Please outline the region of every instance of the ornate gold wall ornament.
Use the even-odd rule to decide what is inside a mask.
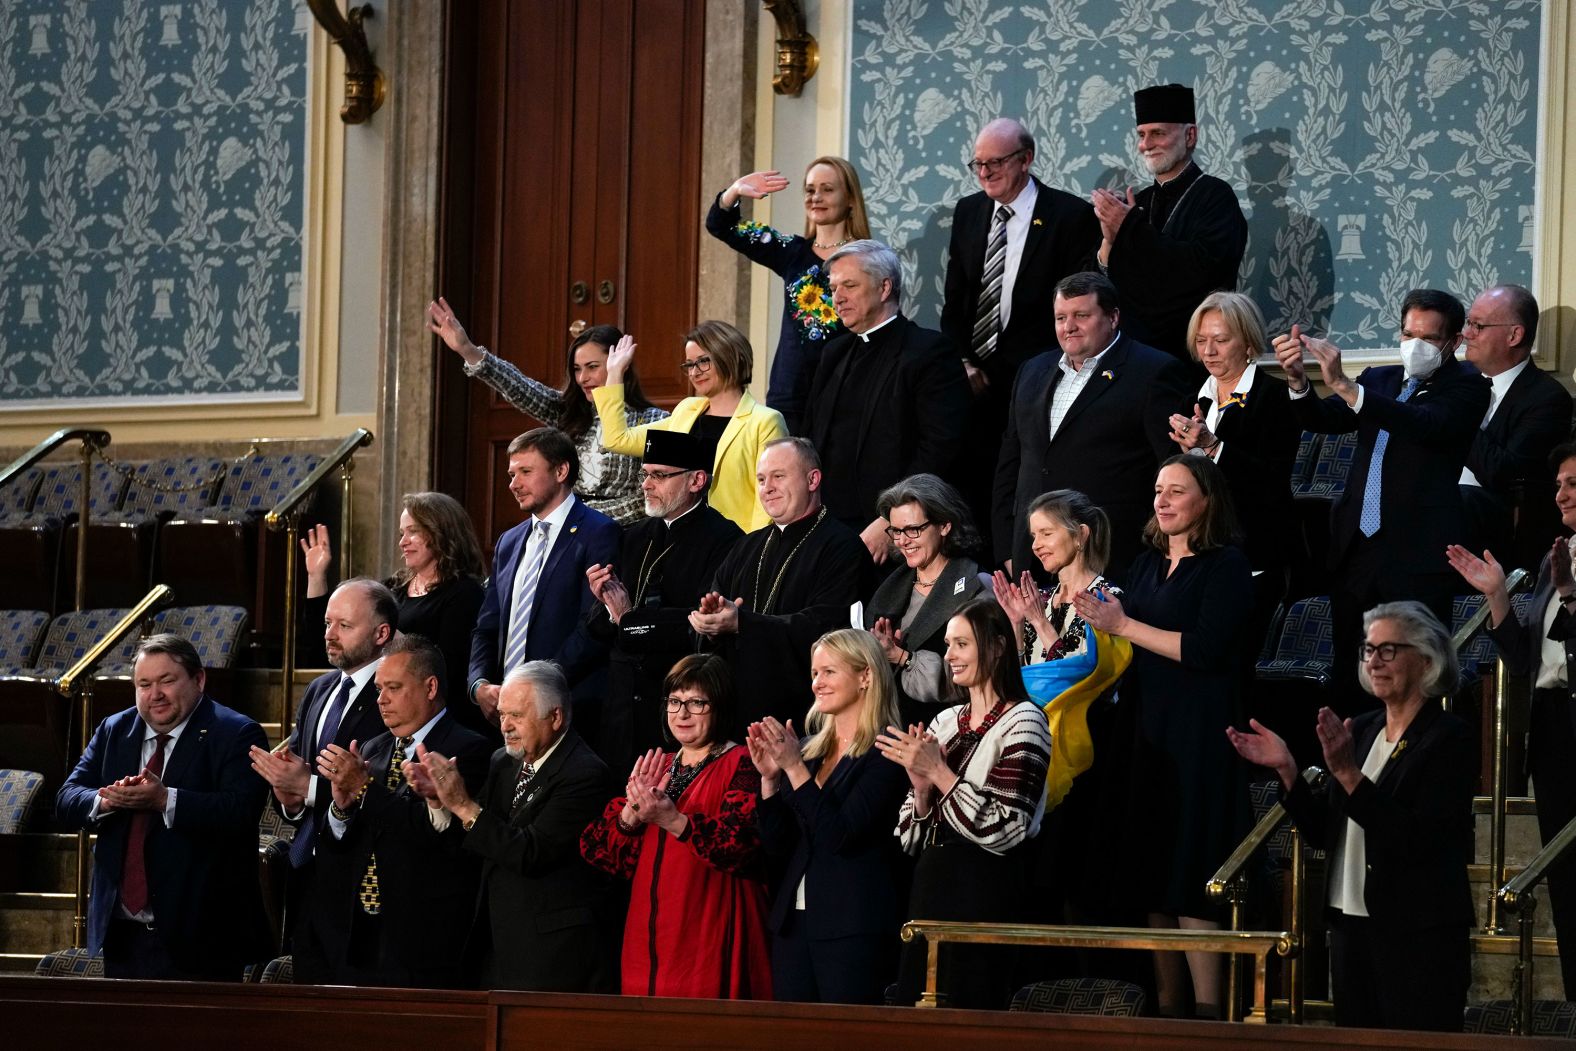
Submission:
[[[777,27],[777,70],[772,82],[774,93],[798,98],[806,81],[813,77],[818,68],[819,54],[817,42],[807,29],[802,0],[764,0],[765,9],[774,17]]]
[[[363,29],[363,21],[373,15],[373,5],[352,6],[342,15],[337,0],[306,0],[307,5],[320,26],[327,32],[332,42],[341,48],[346,57],[345,98],[340,113],[343,123],[356,124],[367,122],[385,101],[385,78],[375,63]]]

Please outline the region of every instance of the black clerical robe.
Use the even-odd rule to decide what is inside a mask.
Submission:
[[[687,618],[711,587],[718,565],[744,534],[738,526],[704,502],[669,524],[661,519],[647,519],[625,530],[621,558],[632,608],[615,625],[600,602],[589,612],[588,634],[611,645],[607,695],[594,748],[615,772],[626,772],[636,755],[664,744],[661,685],[671,666],[696,648]]]
[[[1247,239],[1247,224],[1232,188],[1224,180],[1203,173],[1191,161],[1180,176],[1164,185],[1154,183],[1135,194],[1135,207],[1128,213],[1110,249],[1106,272],[1119,289],[1122,329],[1134,339],[1191,362],[1185,334],[1192,313],[1205,296],[1216,290],[1234,290]]]
[[[726,728],[733,733],[765,715],[794,720],[800,730],[811,699],[809,675],[811,645],[824,633],[850,624],[850,607],[859,597],[870,558],[858,535],[823,510],[781,528],[772,524],[746,535],[734,546],[717,571],[713,588],[729,600],[742,598],[737,632],[705,641],[729,659],[736,677],[738,728]]]

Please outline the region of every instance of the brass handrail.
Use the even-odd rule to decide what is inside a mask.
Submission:
[[[51,452],[68,442],[78,440],[95,448],[102,448],[108,445],[111,439],[109,432],[95,428],[62,428],[0,470],[0,487],[10,482],[15,476],[40,461]]]
[[[343,440],[337,448],[330,454],[301,482],[278,502],[265,516],[265,521],[269,529],[278,530],[285,524],[285,516],[295,511],[317,485],[359,449],[373,441],[373,434],[365,428],[359,428]]]
[[[266,514],[265,523],[270,530],[285,529],[285,568],[281,668],[280,734],[288,736],[293,708],[293,680],[295,671],[297,550],[299,539],[300,509],[309,494],[337,468],[341,469],[342,499],[341,515],[340,562],[343,577],[349,577],[351,564],[351,460],[356,450],[373,442],[373,434],[364,427],[353,432],[300,483]]]
[[[168,605],[174,599],[170,587],[161,584],[154,587],[104,636],[89,649],[75,664],[52,683],[55,690],[68,700],[75,691],[79,694],[77,751],[79,755],[86,752],[93,728],[91,724],[92,696],[90,673],[111,649],[140,624],[153,610]],[[76,857],[75,911],[73,919],[73,945],[79,949],[86,946],[88,884],[89,832],[85,826],[77,832]]]
[[[1243,900],[1242,869],[1256,850],[1273,834],[1288,815],[1283,803],[1277,802],[1271,807],[1206,884],[1206,893],[1211,899],[1230,898],[1230,929],[1235,930],[1240,925]],[[1292,865],[1292,897],[1288,927],[1294,944],[1299,947],[1303,944],[1304,929],[1302,892],[1303,840],[1294,830]],[[1289,1021],[1300,1025],[1302,1016],[1302,975],[1293,956],[1286,978]],[[1239,1008],[1239,964],[1234,956],[1228,963],[1227,1018],[1234,1021]],[[1326,772],[1318,766],[1310,766],[1301,773],[1303,778],[1313,789],[1321,786],[1327,778]]]
[[[1288,815],[1283,803],[1277,802],[1271,807],[1205,885],[1209,897],[1217,900],[1225,896],[1229,884],[1240,875],[1241,870],[1253,854],[1276,830],[1280,824]],[[1309,766],[1302,773],[1303,778],[1312,788],[1318,788],[1328,776],[1319,766]]]
[[[173,601],[173,591],[166,585],[160,584],[151,589],[111,630],[96,643],[69,669],[54,681],[55,690],[64,696],[70,696],[78,680],[89,673],[98,662],[151,612],[168,605]]]
[[[1231,954],[1253,954],[1256,959],[1254,1008],[1247,1021],[1259,1023],[1267,1022],[1265,997],[1268,953],[1272,951],[1283,957],[1293,956],[1299,949],[1288,931],[1223,931],[1180,929],[1010,924],[983,924],[912,919],[904,924],[900,935],[905,943],[921,937],[927,941],[927,985],[917,1007],[943,1007],[938,989],[939,949],[944,943],[1121,948],[1166,951],[1198,951]]]
[[[86,563],[88,530],[91,514],[92,480],[92,456],[110,443],[110,433],[104,430],[93,428],[61,428],[0,471],[0,485],[4,485],[17,475],[41,460],[51,452],[70,441],[80,441],[80,506],[77,525],[77,559],[74,598],[75,609],[79,611],[86,607]]]
[[[1533,924],[1537,901],[1534,892],[1551,866],[1561,860],[1576,840],[1576,818],[1557,833],[1519,873],[1499,888],[1495,897],[1506,908],[1518,912],[1519,928],[1518,959],[1514,969],[1513,981],[1516,989],[1513,1004],[1511,1030],[1514,1035],[1523,1035],[1530,1019],[1534,994],[1533,967]]]

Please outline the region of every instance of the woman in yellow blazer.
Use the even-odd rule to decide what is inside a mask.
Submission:
[[[711,506],[749,533],[771,521],[760,503],[755,479],[758,455],[766,443],[789,433],[780,412],[759,403],[745,389],[752,377],[753,355],[745,335],[723,321],[707,320],[685,335],[683,368],[695,395],[680,402],[667,419],[632,427],[626,421],[623,379],[637,346],[627,334],[619,341],[607,362],[607,383],[591,392],[603,427],[602,444],[607,451],[639,457],[643,454],[646,430],[655,428],[691,433],[714,452],[709,498]]]

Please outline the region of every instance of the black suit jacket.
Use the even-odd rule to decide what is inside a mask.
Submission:
[[[328,782],[315,776],[316,767],[315,734],[325,708],[337,695],[344,672],[334,670],[318,677],[309,684],[301,699],[295,724],[289,738],[290,751],[302,759],[313,773],[307,803],[308,812],[313,815],[312,828],[320,826],[331,800]],[[347,750],[352,741],[364,744],[386,731],[377,705],[378,689],[374,678],[353,693],[332,742]],[[304,822],[304,815],[297,815],[297,822]]]
[[[1217,462],[1227,480],[1243,537],[1242,546],[1254,570],[1280,570],[1288,564],[1295,549],[1287,539],[1286,526],[1296,521],[1291,490],[1291,475],[1300,438],[1300,428],[1290,409],[1287,383],[1259,369],[1244,404],[1226,406],[1219,419],[1216,434],[1224,444]],[[1209,411],[1204,399],[1193,398],[1177,411],[1191,417],[1195,405]]]
[[[376,854],[383,935],[375,968],[379,982],[390,986],[443,988],[461,985],[464,939],[474,912],[480,864],[459,850],[463,832],[455,821],[440,834],[431,824],[427,803],[402,781],[396,789],[387,789],[385,779],[396,742],[388,731],[360,746],[372,777],[360,804],[352,810],[343,839],[336,839],[326,819],[318,835],[317,873],[311,888],[311,915],[315,936],[332,970],[341,970],[347,962],[353,923],[360,908],[359,889],[370,858]],[[423,740],[426,747],[456,761],[468,790],[474,793],[481,784],[491,748],[488,742],[444,713]]]
[[[1467,873],[1473,851],[1472,801],[1479,777],[1477,744],[1468,725],[1430,701],[1416,715],[1376,781],[1364,780],[1350,796],[1332,778],[1326,800],[1318,800],[1300,776],[1285,801],[1299,829],[1334,852],[1344,836],[1346,818],[1354,820],[1365,832],[1367,866],[1363,899],[1373,921],[1392,932],[1446,925],[1470,926],[1475,918]],[[1354,718],[1352,728],[1356,758],[1360,764],[1384,728],[1385,712],[1379,709]]]
[[[958,349],[942,333],[926,329],[900,315],[888,325],[895,331],[882,336],[897,340],[894,353],[883,353],[878,369],[858,391],[842,391],[842,381],[849,357],[865,348],[859,337],[851,333],[834,340],[824,351],[814,379],[805,430],[820,452],[825,472],[852,475],[853,507],[828,506],[831,514],[862,529],[877,516],[877,498],[884,489],[910,475],[927,471],[952,481],[970,396]],[[861,422],[857,447],[850,449],[835,448],[828,440],[835,412],[856,413]],[[847,394],[840,409],[839,396]]]
[[[1380,507],[1381,529],[1373,539],[1384,544],[1386,566],[1405,574],[1442,574],[1445,546],[1465,539],[1459,483],[1460,473],[1491,397],[1488,381],[1471,366],[1454,358],[1444,362],[1405,403],[1397,401],[1405,380],[1401,365],[1366,368],[1355,381],[1365,389],[1362,412],[1354,412],[1340,397],[1292,399],[1292,409],[1303,429],[1327,433],[1357,432],[1359,441],[1344,491],[1332,507],[1331,568],[1339,568],[1359,529],[1364,490],[1375,443],[1381,430],[1390,432],[1384,457]]]
[[[1083,269],[1083,259],[1100,240],[1100,228],[1090,202],[1034,180],[1038,194],[1016,275],[1008,321],[984,367],[992,382],[1009,385],[1017,369],[1034,355],[1055,345],[1053,288],[1060,279]],[[988,238],[997,204],[982,191],[962,198],[954,210],[940,328],[966,356],[970,356]]]
[[[898,897],[893,892],[898,852],[892,830],[909,785],[904,771],[873,748],[857,758],[838,763],[823,788],[814,782],[821,760],[809,760],[810,780],[795,790],[783,776],[778,793],[759,802],[757,816],[761,837],[773,871],[773,896],[768,920],[774,932],[787,933],[792,923],[801,925],[801,936],[816,940],[863,936],[892,939],[900,922]],[[806,881],[806,910],[794,908],[801,879]]]
[[[182,971],[239,981],[243,965],[265,957],[267,937],[258,882],[257,825],[268,786],[251,768],[250,747],[267,747],[266,735],[256,722],[205,697],[200,698],[171,752],[161,780],[177,793],[173,827],[166,827],[161,813],[149,820],[145,850],[151,909],[174,965]],[[100,952],[111,918],[117,913],[132,814],[113,810],[91,825],[88,818],[100,788],[142,771],[141,750],[148,728],[134,707],[103,720],[57,797],[57,814],[65,828],[88,826],[97,833],[87,935],[89,952]]]
[[[565,992],[615,992],[617,987],[616,952],[618,925],[612,920],[609,878],[582,860],[578,837],[619,790],[607,766],[571,728],[536,775],[518,811],[511,806],[522,763],[502,748],[493,754],[485,783],[477,799],[483,809],[464,841],[464,852],[482,859],[482,885],[473,932],[473,950],[486,957],[483,987]]]
[[[1487,425],[1478,432],[1468,452],[1466,465],[1481,484],[1461,487],[1474,551],[1489,546],[1504,564],[1531,568],[1561,530],[1557,510],[1552,499],[1554,468],[1546,460],[1553,448],[1571,436],[1572,398],[1559,381],[1530,362],[1512,383]],[[1518,541],[1511,547],[1513,532]]]
[[[1054,383],[1060,382],[1060,350],[1033,358],[1018,374],[996,471],[993,530],[998,560],[1012,557],[1015,571],[1040,569],[1028,543],[1026,507],[1035,497],[1050,490],[1066,488],[1081,491],[1108,513],[1113,529],[1112,569],[1124,569],[1140,548],[1142,530],[1152,511],[1154,481],[1159,463],[1178,451],[1169,437],[1169,417],[1197,388],[1185,366],[1170,356],[1122,334],[1100,360],[1097,371],[1073,403],[1053,439],[1049,435],[1049,413]]]

